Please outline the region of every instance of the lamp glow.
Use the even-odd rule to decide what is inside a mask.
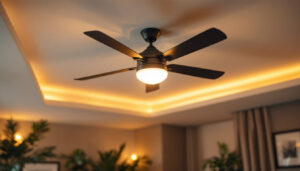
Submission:
[[[136,154],[132,154],[131,157],[131,159],[134,161],[138,159],[136,158],[138,158]]]
[[[23,141],[23,138],[21,134],[18,133],[14,135],[16,136],[14,137],[15,141],[19,144]]]
[[[164,81],[167,77],[168,76],[168,72],[164,69],[160,68],[147,68],[139,70],[136,73],[137,79],[146,84],[151,84],[151,85],[160,83]]]

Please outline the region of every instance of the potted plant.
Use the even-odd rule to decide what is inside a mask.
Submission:
[[[27,162],[40,162],[44,161],[48,158],[55,156],[53,152],[55,148],[54,146],[45,147],[37,150],[35,145],[42,137],[44,133],[48,132],[50,130],[48,122],[44,120],[37,122],[32,123],[32,130],[29,134],[24,140],[20,141],[16,141],[16,134],[19,129],[19,124],[12,119],[9,119],[6,123],[4,131],[5,138],[0,140],[0,171],[17,171]]]
[[[242,171],[242,162],[239,155],[234,152],[229,152],[228,147],[225,143],[222,143],[218,142],[219,153],[219,157],[213,157],[208,159],[203,163],[202,170],[204,170],[207,168],[209,168],[213,171]]]
[[[88,158],[87,158],[86,154],[83,150],[79,149],[75,149],[70,155],[62,155],[62,158],[66,159],[65,167],[69,170],[72,171],[89,171],[90,169],[91,160]]]
[[[93,162],[92,167],[93,167],[93,171],[142,171],[147,170],[147,169],[152,162],[149,158],[145,156],[139,157],[134,161],[130,163],[125,160],[124,161],[120,161],[122,153],[123,152],[125,148],[125,144],[122,144],[119,148],[118,150],[113,150],[102,152],[100,151],[98,152],[100,160]]]

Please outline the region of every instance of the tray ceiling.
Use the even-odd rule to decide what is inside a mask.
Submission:
[[[293,85],[298,85],[300,76],[300,37],[299,32],[300,28],[299,1],[250,2],[226,1],[200,1],[196,0],[180,1],[171,0],[121,1],[104,0],[100,1],[60,0],[47,1],[27,0],[3,0],[2,4],[7,23],[25,59],[29,65],[46,104],[105,110],[148,117],[160,115],[220,102],[235,96],[240,93],[251,92],[247,95],[259,94],[262,90],[267,91],[291,86],[290,82],[294,80]],[[92,30],[100,30],[123,43],[138,52],[143,51],[147,45],[140,36],[139,31],[148,26],[161,28],[163,34],[155,44],[158,49],[164,51],[207,29],[214,27],[218,28],[227,34],[228,39],[219,43],[177,60],[171,63],[226,71],[225,75],[218,80],[208,80],[171,73],[158,91],[146,94],[142,83],[137,80],[134,71],[82,82],[73,81],[73,78],[135,66],[135,61],[85,36],[82,32]]]

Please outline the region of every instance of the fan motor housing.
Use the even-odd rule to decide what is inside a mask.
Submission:
[[[167,69],[166,64],[166,60],[163,56],[163,53],[156,49],[151,43],[144,51],[139,54],[144,57],[142,58],[144,59],[137,61],[137,70],[149,68],[161,68],[166,70]]]
[[[149,68],[161,68],[167,70],[166,63],[166,61],[164,60],[162,60],[156,57],[147,57],[145,58],[143,59],[145,60],[138,61],[137,64],[137,70],[139,70]]]

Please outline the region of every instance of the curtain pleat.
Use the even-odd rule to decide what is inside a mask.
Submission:
[[[250,153],[250,161],[252,169],[253,170],[257,170],[258,164],[259,164],[256,159],[257,159],[257,151],[254,149],[258,148],[256,146],[256,133],[255,128],[253,114],[251,110],[247,116],[248,120],[248,136],[249,146],[248,146]]]
[[[255,111],[254,115],[257,128],[258,151],[259,155],[258,157],[258,161],[266,161],[264,162],[260,162],[260,170],[264,171],[269,170],[269,160],[263,160],[267,158],[268,158],[267,151],[269,149],[265,148],[267,147],[266,137],[265,133],[263,116],[261,113],[260,109],[255,109]]]
[[[249,171],[251,170],[251,166],[249,158],[250,155],[248,145],[248,137],[246,119],[246,115],[243,113],[241,113],[237,115],[238,120],[239,136],[241,152],[244,167],[244,171]]]
[[[266,140],[267,146],[267,153],[269,161],[270,171],[275,171],[275,164],[274,155],[272,139],[271,130],[271,125],[269,117],[268,111],[266,107],[265,108],[264,106],[263,111],[264,122],[266,126],[265,129],[266,133],[266,137],[267,141]]]
[[[237,137],[239,150],[241,154],[243,162],[244,171],[275,171],[274,158],[273,160],[272,142],[270,124],[269,119],[266,108],[254,108],[256,109],[245,110],[247,111],[238,112],[235,116],[236,125],[237,131]]]

